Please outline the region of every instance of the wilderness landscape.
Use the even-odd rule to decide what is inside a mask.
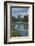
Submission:
[[[19,37],[28,36],[28,16],[29,18],[28,12],[28,8],[11,8],[11,9],[10,13],[11,11],[10,18],[10,36],[13,37]]]

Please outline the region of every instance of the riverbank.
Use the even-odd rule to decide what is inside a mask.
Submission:
[[[15,22],[18,23],[22,24],[23,23],[28,24],[28,22]]]

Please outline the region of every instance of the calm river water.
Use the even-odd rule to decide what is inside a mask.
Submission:
[[[15,28],[17,28],[15,29],[22,34],[19,35],[24,36],[28,36],[28,24],[26,23],[22,23],[24,24],[16,24]]]

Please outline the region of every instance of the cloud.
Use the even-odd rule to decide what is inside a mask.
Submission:
[[[11,10],[11,14],[16,17],[20,14],[21,15],[23,16],[28,14],[28,8],[12,8]]]

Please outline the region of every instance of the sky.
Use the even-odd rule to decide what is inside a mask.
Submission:
[[[27,8],[11,8],[11,13],[13,17],[14,15],[17,19],[17,17],[19,14],[23,17],[27,15],[28,15],[28,13],[29,9]]]

